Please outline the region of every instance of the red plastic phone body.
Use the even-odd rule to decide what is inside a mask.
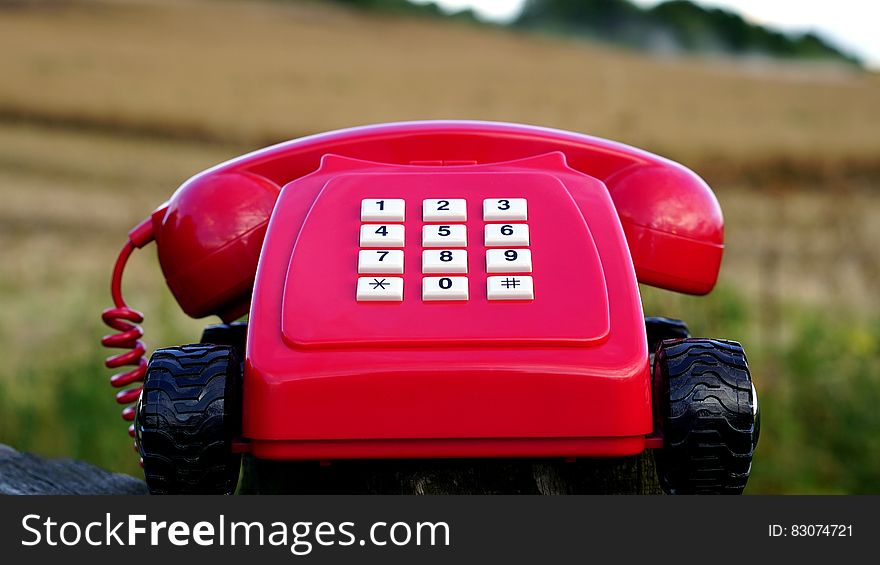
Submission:
[[[714,287],[723,248],[723,219],[713,193],[698,176],[680,165],[627,146],[582,135],[518,125],[476,122],[420,122],[357,128],[284,143],[222,164],[189,180],[153,218],[165,277],[184,310],[195,317],[215,313],[228,320],[246,312],[256,253],[261,252],[251,299],[245,372],[243,433],[256,457],[275,459],[568,456],[620,456],[641,452],[652,429],[650,372],[638,281],[699,295]],[[533,301],[497,303],[486,301],[482,199],[520,197],[528,199],[535,296]],[[398,303],[360,303],[355,300],[360,199],[401,198],[406,200],[404,300]],[[466,198],[470,300],[462,303],[427,303],[421,300],[421,201],[425,198]]]

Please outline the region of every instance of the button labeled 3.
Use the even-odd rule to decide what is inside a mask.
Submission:
[[[485,199],[483,203],[483,217],[484,221],[510,221],[519,220],[524,221],[528,219],[527,206],[527,202],[525,198],[502,198],[498,199]]]

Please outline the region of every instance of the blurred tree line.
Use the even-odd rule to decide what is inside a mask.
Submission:
[[[790,35],[748,22],[738,14],[724,9],[702,7],[688,0],[673,0],[661,3],[651,8],[642,8],[627,0],[527,0],[522,12],[512,24],[517,28],[564,34],[617,44],[654,52],[711,54],[833,61],[861,67],[860,59],[838,49],[813,33]],[[445,16],[435,3],[414,4],[407,0],[335,0],[341,3],[364,9]],[[471,9],[452,14],[457,19],[477,21]]]

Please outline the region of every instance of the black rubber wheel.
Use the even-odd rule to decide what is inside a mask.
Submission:
[[[226,345],[234,348],[239,360],[243,361],[245,357],[245,352],[247,332],[247,322],[234,322],[230,324],[217,324],[207,326],[203,331],[200,341],[203,344]]]
[[[240,467],[240,455],[231,453],[232,438],[239,433],[241,424],[241,364],[233,347],[216,345],[198,344],[157,350],[151,357],[142,394],[138,403],[135,424],[137,446],[142,459],[146,482],[152,494],[231,494],[236,488]]]
[[[657,348],[662,341],[672,339],[681,339],[690,337],[689,329],[685,322],[677,319],[662,317],[655,317],[645,317],[645,321],[649,354],[654,354]]]
[[[751,378],[746,357],[740,344],[732,341],[690,338],[661,342],[654,360],[654,377],[659,380],[657,390],[660,429],[663,435],[664,445],[654,453],[660,485],[670,494],[740,494],[746,486],[757,441],[756,417],[757,399]]]

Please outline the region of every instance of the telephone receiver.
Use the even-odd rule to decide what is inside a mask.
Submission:
[[[614,203],[625,234],[638,282],[688,294],[706,294],[715,286],[723,251],[723,216],[712,190],[700,177],[680,164],[623,144],[581,134],[524,125],[469,121],[431,121],[397,123],[353,128],[300,138],[262,149],[217,165],[187,180],[170,199],[131,232],[114,270],[112,289],[115,307],[104,312],[104,322],[122,333],[104,338],[105,345],[132,349],[108,360],[108,366],[137,365],[136,369],[113,377],[113,384],[120,387],[140,381],[146,368],[139,330],[142,315],[126,306],[121,293],[121,275],[130,252],[155,240],[161,267],[168,285],[183,311],[194,319],[216,314],[226,323],[247,314],[266,228],[282,187],[317,170],[326,155],[397,165],[464,167],[517,160],[555,152],[562,153],[569,168],[604,182]],[[124,405],[136,399],[139,387],[122,392],[116,397]],[[134,414],[127,408],[125,418],[130,421]]]

